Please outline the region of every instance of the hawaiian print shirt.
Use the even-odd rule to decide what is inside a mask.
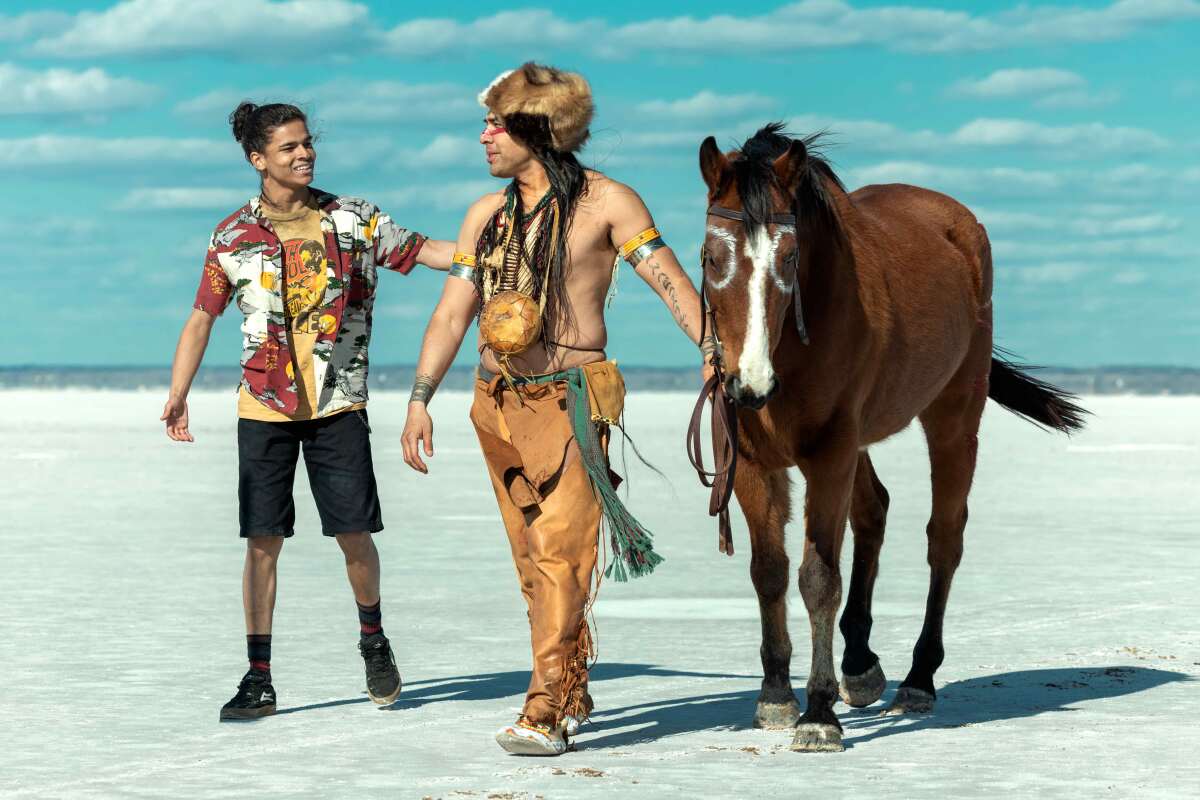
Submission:
[[[322,416],[367,400],[368,353],[378,266],[406,274],[411,271],[426,237],[396,225],[389,216],[367,201],[349,197],[338,197],[313,188],[313,194],[321,213],[326,249],[326,284],[319,311],[319,330],[314,348],[314,385],[318,387],[317,416]],[[194,307],[218,317],[234,297],[243,315],[242,383],[257,400],[268,407],[288,414],[296,412],[299,401],[297,386],[286,370],[291,360],[283,296],[283,256],[281,244],[269,221],[261,215],[260,199],[256,197],[217,226],[211,238]]]

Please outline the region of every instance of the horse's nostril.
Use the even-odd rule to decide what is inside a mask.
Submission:
[[[726,394],[732,398],[737,398],[741,389],[741,382],[737,376],[730,375],[726,377],[725,386]]]

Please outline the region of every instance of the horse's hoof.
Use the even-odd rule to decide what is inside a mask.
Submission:
[[[878,661],[862,675],[843,675],[839,687],[839,693],[842,700],[849,705],[856,708],[865,707],[874,703],[881,697],[886,687],[886,679]]]
[[[799,752],[840,752],[844,750],[841,731],[837,726],[823,723],[802,723],[796,727],[795,734],[790,749]]]
[[[881,712],[881,716],[896,716],[911,713],[929,713],[934,709],[935,695],[920,689],[902,686],[898,691],[891,705]]]
[[[797,702],[793,701],[788,703],[780,703],[758,702],[753,722],[755,728],[774,730],[790,729],[794,727],[801,715],[801,711]]]

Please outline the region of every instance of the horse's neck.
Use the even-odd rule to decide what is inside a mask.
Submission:
[[[801,247],[794,301],[801,302],[809,343],[803,346],[795,329],[788,335],[796,339],[779,352],[796,352],[798,357],[781,359],[786,363],[775,364],[777,372],[784,374],[791,372],[809,373],[826,368],[837,369],[847,343],[859,340],[866,316],[859,287],[859,279],[849,241],[850,230],[844,226],[839,230],[824,228],[801,233],[802,240],[810,244]]]

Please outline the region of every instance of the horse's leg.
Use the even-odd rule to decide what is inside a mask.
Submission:
[[[986,346],[973,346],[973,356],[959,373],[933,404],[919,416],[925,431],[931,461],[932,509],[927,528],[927,558],[931,572],[924,623],[915,647],[912,666],[893,702],[883,713],[890,715],[932,710],[936,695],[932,676],[944,660],[943,622],[952,580],[963,553],[963,535],[968,516],[967,501],[974,474],[978,442],[977,436],[980,419],[987,396],[987,376],[990,365],[990,336]]]
[[[802,564],[799,570],[799,587],[809,615],[812,640],[812,662],[807,687],[807,708],[798,722],[792,745],[792,750],[812,752],[844,750],[841,739],[842,729],[833,708],[838,696],[838,683],[833,661],[833,640],[837,612],[841,598],[840,552],[849,508],[856,463],[856,450],[852,444],[828,451],[820,457],[806,462],[806,531]]]
[[[735,476],[735,492],[748,524],[751,541],[751,577],[758,597],[762,630],[761,657],[764,675],[753,721],[755,727],[773,729],[792,728],[800,715],[800,708],[790,683],[791,644],[787,624],[788,557],[784,545],[784,530],[790,516],[790,484],[785,470],[767,472],[751,461],[741,461]]]
[[[878,701],[886,686],[886,680],[877,656],[868,646],[872,623],[871,609],[874,584],[878,573],[879,556],[883,541],[889,498],[887,491],[876,475],[870,458],[865,451],[859,453],[850,508],[850,523],[854,536],[854,556],[847,600],[839,625],[845,642],[840,689],[840,697],[852,707],[864,707]]]

